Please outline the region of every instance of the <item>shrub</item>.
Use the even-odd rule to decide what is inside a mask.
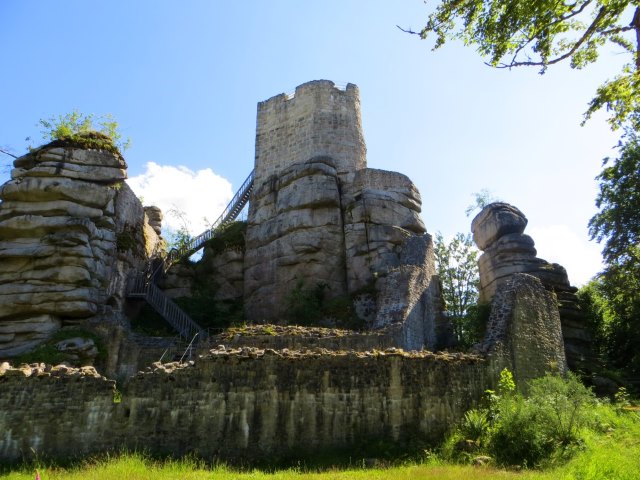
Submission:
[[[325,283],[318,283],[313,289],[306,288],[303,281],[299,280],[293,290],[286,295],[287,315],[289,320],[302,325],[310,325],[320,320],[323,315],[323,306],[325,290],[330,287]]]
[[[541,426],[545,431],[546,436],[564,448],[579,440],[579,430],[589,422],[588,406],[594,403],[595,398],[590,390],[585,387],[576,376],[569,372],[565,377],[548,374],[544,377],[533,380],[530,384],[530,400],[535,403],[535,407]]]
[[[121,149],[126,150],[130,145],[130,139],[123,139],[118,130],[118,124],[110,114],[98,116],[91,114],[86,115],[74,110],[70,113],[39,120],[38,125],[43,128],[41,132],[44,140],[78,145],[85,148],[99,148],[117,152]]]
[[[472,440],[477,443],[481,443],[483,438],[485,437],[488,432],[490,424],[487,410],[480,409],[473,409],[466,412],[459,430],[465,439]]]
[[[581,431],[590,421],[591,406],[594,402],[594,396],[587,388],[583,386],[575,375],[569,374],[564,377],[556,375],[550,375],[531,381],[527,397],[517,391],[511,372],[504,368],[500,375],[497,391],[488,390],[487,407],[468,411],[459,426],[443,448],[443,453],[450,458],[465,458],[461,449],[468,449],[470,442],[475,447],[480,447],[500,465],[518,465],[528,467],[538,466],[558,454],[572,453],[571,448],[581,443]]]

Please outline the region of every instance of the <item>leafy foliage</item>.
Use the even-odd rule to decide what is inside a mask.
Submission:
[[[175,205],[167,211],[167,214],[172,216],[178,220],[180,224],[179,228],[175,231],[167,231],[168,241],[168,247],[171,249],[176,249],[178,250],[189,245],[193,239],[193,237],[189,230],[189,224],[186,213]]]
[[[286,298],[287,310],[287,318],[291,321],[301,325],[310,325],[318,322],[323,316],[323,308],[325,292],[328,287],[327,283],[318,283],[314,288],[306,288],[302,280],[298,280],[295,287],[289,292]]]
[[[482,328],[476,323],[480,316],[471,314],[478,299],[479,273],[477,264],[478,252],[473,245],[471,235],[459,233],[447,244],[439,231],[435,237],[434,247],[436,260],[436,267],[442,286],[442,294],[445,304],[445,312],[452,321],[455,337],[460,344],[467,346],[478,340],[478,335]]]
[[[295,287],[286,295],[285,301],[287,308],[285,319],[290,324],[305,326],[323,326],[354,330],[361,330],[364,326],[364,322],[356,315],[352,296],[341,296],[333,298],[326,298],[327,291],[330,287],[325,283],[320,282],[310,288],[305,285],[304,281],[298,280]]]
[[[205,246],[211,249],[211,254],[217,254],[229,249],[236,249],[244,251],[245,247],[245,237],[247,226],[247,221],[234,221],[217,228],[216,235],[207,242]]]
[[[45,141],[79,142],[82,146],[107,149],[111,150],[111,148],[126,150],[130,145],[130,139],[123,139],[118,129],[118,124],[110,114],[98,116],[92,114],[86,115],[75,110],[70,113],[46,119],[40,119],[38,124],[43,130],[41,131],[42,137]],[[91,134],[96,132],[102,134],[102,138]]]
[[[487,453],[501,465],[517,465],[529,467],[537,466],[550,459],[554,454],[571,453],[571,448],[581,442],[581,430],[594,421],[592,407],[595,401],[592,393],[571,373],[566,376],[548,375],[530,382],[527,396],[517,392],[512,373],[505,369],[501,372],[496,392],[488,390],[487,407],[467,412],[462,422],[447,443],[445,453],[451,457],[460,459],[471,444],[473,454]]]
[[[587,313],[601,353],[610,366],[623,369],[629,374],[640,374],[640,353],[636,347],[640,342],[640,142],[635,132],[628,130],[623,142],[619,144],[620,156],[611,163],[605,158],[603,172],[597,177],[600,182],[600,192],[596,200],[599,211],[589,222],[591,238],[604,243],[603,254],[606,264],[605,270],[599,277],[581,290],[580,295],[583,308]]]
[[[489,190],[485,188],[473,193],[474,202],[468,206],[465,210],[465,215],[468,217],[477,210],[481,211],[485,207],[491,203],[501,201]]]
[[[591,238],[599,242],[605,241],[605,247],[603,251],[603,257],[610,266],[628,266],[636,269],[640,264],[640,140],[635,132],[627,129],[626,135],[619,145],[620,156],[612,162],[608,158],[603,161],[603,170],[597,178],[600,183],[600,192],[596,199],[596,206],[601,210],[590,220],[589,225]]]
[[[626,38],[627,32],[640,32],[640,8],[635,0],[578,0],[570,2],[551,0],[540,0],[529,2],[518,0],[441,0],[432,13],[428,15],[426,24],[420,32],[414,32],[424,39],[435,36],[434,49],[441,48],[448,40],[461,40],[465,45],[474,46],[491,66],[502,68],[525,66],[538,66],[543,74],[549,66],[567,60],[573,68],[580,69],[596,61],[602,48],[606,45],[613,45],[631,56],[631,62],[624,67],[623,74],[608,82],[599,88],[585,115],[586,120],[594,112],[603,107],[612,113],[609,120],[613,128],[621,126],[637,110],[640,86],[638,47],[634,37]]]

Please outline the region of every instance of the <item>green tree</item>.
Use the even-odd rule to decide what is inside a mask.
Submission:
[[[437,271],[442,285],[442,294],[445,305],[445,312],[452,322],[455,337],[460,344],[467,346],[475,342],[479,333],[475,321],[478,316],[470,314],[478,299],[479,274],[477,264],[478,252],[475,248],[470,234],[457,233],[448,244],[439,231],[435,237],[434,247]]]
[[[194,238],[191,234],[189,228],[189,223],[186,212],[182,210],[173,204],[172,208],[167,211],[167,214],[175,218],[180,224],[179,228],[177,230],[167,229],[166,235],[168,236],[168,248],[179,250],[183,248],[187,248]]]
[[[501,201],[489,190],[485,188],[473,193],[474,200],[465,210],[465,215],[468,217],[477,210],[480,211],[485,207],[491,203]]]
[[[596,205],[600,211],[590,219],[589,226],[591,238],[599,242],[604,242],[603,256],[610,269],[626,267],[637,270],[640,265],[640,139],[634,131],[628,129],[625,136],[619,145],[620,156],[612,162],[608,157],[603,163],[603,170],[597,178],[600,183],[600,191],[596,199]]]
[[[602,48],[607,44],[614,45],[630,56],[630,61],[616,77],[599,87],[585,114],[585,120],[602,107],[611,112],[609,121],[613,129],[621,126],[640,112],[640,3],[636,0],[575,0],[569,1],[547,0],[526,1],[518,0],[440,0],[432,13],[428,15],[425,26],[418,32],[404,30],[418,35],[423,39],[435,37],[434,49],[440,48],[449,40],[461,40],[466,45],[475,47],[486,60],[488,65],[499,68],[510,68],[524,66],[539,67],[542,74],[550,66],[567,60],[573,68],[580,69],[596,61]]]
[[[603,255],[606,265],[600,276],[581,291],[582,299],[606,362],[611,366],[623,369],[628,373],[636,375],[640,373],[640,354],[637,347],[640,342],[640,140],[634,131],[628,130],[619,146],[620,154],[616,160],[605,159],[603,171],[597,178],[600,182],[600,191],[595,202],[600,211],[594,215],[589,223],[591,237],[600,243],[604,242]]]

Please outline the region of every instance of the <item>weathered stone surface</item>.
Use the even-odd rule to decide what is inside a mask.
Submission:
[[[20,354],[47,339],[63,325],[74,325],[97,314],[108,303],[122,306],[126,276],[133,269],[140,269],[146,261],[145,243],[158,243],[158,235],[149,227],[151,234],[144,236],[144,213],[138,200],[123,180],[126,176],[126,164],[120,155],[109,152],[45,146],[16,160],[12,179],[0,188],[0,310],[0,356],[10,356]]]
[[[156,206],[145,206],[144,211],[147,216],[148,220],[148,224],[151,226],[158,236],[161,235],[161,231],[163,216],[163,214],[160,208]]]
[[[584,324],[584,319],[579,307],[575,293],[578,290],[570,285],[566,270],[560,265],[538,258],[533,239],[523,233],[527,220],[517,208],[504,203],[493,203],[484,208],[472,221],[472,229],[476,243],[485,252],[479,257],[480,285],[480,303],[489,303],[504,284],[510,281],[515,274],[524,273],[532,275],[539,279],[545,288],[557,295],[567,357],[571,369],[584,368],[585,364],[593,360],[589,346],[588,333]]]
[[[567,368],[561,325],[555,296],[544,288],[540,280],[533,276],[519,273],[514,275],[506,282],[501,284],[493,299],[490,318],[487,327],[487,332],[483,343],[477,347],[479,351],[490,355],[497,371],[505,367],[509,368],[514,375],[517,385],[522,389],[526,389],[527,382],[548,372],[565,372]]]
[[[0,321],[0,357],[6,358],[24,353],[30,350],[48,338],[61,327],[61,321],[56,317],[47,314],[41,315],[33,314],[27,318],[14,317],[5,318]],[[0,303],[4,299],[0,299]]]
[[[231,300],[243,297],[244,289],[244,252],[240,249],[230,249],[222,252],[211,259],[210,265],[217,287],[214,300]]]
[[[419,215],[421,208],[420,196],[415,186],[406,176],[398,173],[366,168],[355,173],[353,183],[343,186],[343,198],[345,226],[344,231],[347,265],[347,279],[349,292],[356,292],[371,285],[377,277],[400,265],[399,253],[405,240],[414,235],[421,235],[427,232]]]
[[[394,325],[399,327],[395,334],[397,338],[397,344],[406,349],[417,350],[424,348],[435,350],[438,344],[437,329],[441,320],[441,305],[439,284],[436,278],[432,239],[430,235],[410,237],[403,243],[400,258],[400,266],[392,269],[376,281],[377,299],[376,297],[377,313],[372,327],[379,329]]]
[[[421,199],[417,189],[408,177],[399,173],[366,168],[365,148],[361,130],[358,94],[354,86],[349,86],[344,93],[330,82],[318,81],[298,87],[294,100],[279,95],[259,105],[254,186],[250,205],[244,262],[244,278],[245,312],[248,320],[255,322],[278,322],[283,320],[294,288],[310,290],[325,285],[325,301],[370,295],[365,303],[360,299],[355,310],[370,328],[385,329],[393,324],[392,336],[400,347],[417,348],[436,345],[436,315],[434,305],[439,304],[437,281],[434,277],[432,249],[423,247],[431,241],[425,237],[426,229],[420,217]],[[425,253],[418,262],[408,262],[402,254],[419,244],[418,250]]]
[[[330,298],[344,295],[346,291],[344,272],[344,244],[340,203],[340,190],[337,172],[327,158],[317,158],[282,170],[281,177],[258,185],[251,204],[246,239],[244,282],[246,313],[251,320],[258,321],[273,319],[282,315],[286,308],[286,298],[298,282],[305,282],[308,289],[320,283],[327,284]]]
[[[36,178],[24,178],[17,182],[6,182],[0,189],[0,197],[4,200],[12,200],[32,202],[60,200],[66,200],[83,205],[101,209],[109,205],[109,201],[115,197],[116,189],[106,188],[97,188],[91,181],[79,181],[61,177],[40,177]]]
[[[99,352],[97,347],[91,338],[75,337],[73,338],[65,339],[55,344],[55,346],[59,351],[67,353],[71,358],[69,359],[78,360],[84,363],[91,364],[93,363]]]
[[[188,265],[176,264],[169,269],[162,285],[164,293],[170,298],[191,297],[193,288],[195,275],[194,267]]]
[[[4,434],[0,450],[0,461],[20,462],[32,451],[48,458],[68,458],[125,448],[142,449],[153,454],[193,454],[206,458],[214,457],[245,462],[298,452],[301,446],[313,452],[358,446],[361,442],[392,441],[399,445],[420,439],[435,442],[474,405],[490,385],[485,362],[480,357],[460,355],[408,354],[396,349],[366,352],[329,352],[320,349],[305,351],[245,348],[219,349],[189,364],[157,364],[117,388],[122,392],[121,403],[114,403],[114,382],[101,377],[91,368],[50,367],[42,364],[18,367],[1,366],[0,429]]]
[[[522,233],[527,225],[528,221],[522,212],[512,205],[500,202],[495,202],[486,207],[473,219],[472,224],[473,239],[481,250],[485,249],[499,238],[505,235],[513,233]]]

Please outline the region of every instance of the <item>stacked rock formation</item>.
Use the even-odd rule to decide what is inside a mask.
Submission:
[[[497,290],[517,273],[527,273],[538,278],[547,290],[554,292],[557,297],[568,364],[572,369],[579,368],[591,360],[590,347],[590,338],[583,324],[583,317],[579,308],[576,295],[577,288],[570,285],[566,271],[561,265],[538,258],[533,238],[523,233],[528,222],[524,214],[517,208],[506,203],[496,202],[485,207],[472,221],[472,230],[475,243],[484,252],[479,259],[480,281],[480,303],[490,303]]]
[[[378,329],[402,325],[393,335],[404,348],[434,347],[439,303],[431,240],[420,217],[421,201],[415,185],[403,174],[366,168],[366,149],[361,126],[358,89],[350,83],[343,91],[327,80],[307,83],[298,87],[294,97],[279,95],[259,104],[254,187],[249,211],[244,262],[244,288],[245,310],[248,320],[255,322],[279,322],[286,313],[289,295],[298,284],[310,289],[322,285],[327,299],[356,297],[357,309],[369,328]]]
[[[247,312],[253,320],[272,319],[285,312],[287,295],[296,285],[298,281],[305,282],[307,288],[314,288],[318,283],[326,284],[332,297],[346,294],[345,256],[340,187],[335,166],[330,158],[315,158],[300,164],[295,164],[281,171],[278,176],[263,182],[257,181],[254,195],[251,200],[245,259],[245,285]]]
[[[126,163],[117,151],[84,148],[80,145],[56,141],[15,160],[10,180],[0,188],[0,318],[0,356],[7,357],[27,351],[51,336],[53,332],[66,325],[76,325],[100,312],[105,305],[122,306],[125,280],[131,268],[138,268],[145,263],[146,253],[158,239],[151,227],[145,228],[142,206],[126,184]],[[108,138],[92,132],[85,139],[100,142],[109,142]]]

